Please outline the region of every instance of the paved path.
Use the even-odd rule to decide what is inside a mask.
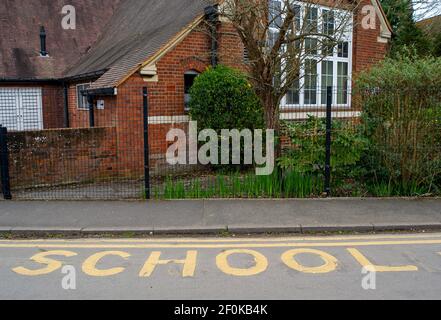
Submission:
[[[237,239],[229,238],[197,238],[187,239],[153,238],[149,239],[71,240],[0,241],[0,299],[215,299],[437,299],[441,298],[441,234],[383,235],[333,237]]]
[[[0,231],[17,233],[34,232],[41,234],[47,232],[70,232],[75,234],[133,232],[162,234],[167,233],[218,233],[228,229],[231,233],[284,232],[305,233],[317,231],[361,231],[410,230],[414,229],[423,230],[434,229],[441,230],[441,199],[328,199],[324,200],[217,200],[195,201],[131,202],[80,201],[76,202],[42,202],[36,201],[26,202],[14,201],[10,202],[0,201]]]

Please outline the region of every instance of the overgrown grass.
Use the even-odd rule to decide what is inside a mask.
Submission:
[[[207,177],[201,177],[189,179],[173,179],[169,176],[161,185],[155,185],[152,189],[152,198],[157,200],[226,198],[224,199],[239,198],[245,199],[250,198],[316,198],[322,195],[324,189],[323,176],[315,176],[293,171],[282,174],[278,173],[268,176],[257,176],[253,173],[240,174],[242,173],[219,174]],[[432,195],[440,195],[439,190],[435,187],[431,189],[420,187],[413,183],[398,186],[388,182],[381,182],[374,184],[367,184],[354,182],[333,190],[333,196],[356,197],[418,197]]]
[[[370,194],[374,196],[381,197],[397,197],[402,196],[400,197],[406,196],[415,197],[427,195],[434,195],[438,194],[437,190],[429,188],[423,186],[419,186],[414,182],[410,182],[406,184],[396,185],[391,182],[380,182],[375,184],[370,185],[367,187]]]
[[[155,199],[196,199],[219,198],[301,198],[316,197],[322,194],[323,188],[323,178],[319,176],[313,176],[292,171],[282,174],[278,172],[268,176],[258,176],[253,173],[240,173],[218,174],[214,176],[189,179],[174,180],[169,176],[162,185],[156,186],[152,189],[152,197]]]

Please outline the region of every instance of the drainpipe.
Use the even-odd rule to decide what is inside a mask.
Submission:
[[[217,37],[218,37],[217,33],[218,15],[219,17],[218,11],[218,7],[216,6],[209,6],[204,9],[205,13],[205,19],[206,19],[208,23],[210,28],[211,46],[211,66],[216,67],[218,63],[218,41]]]
[[[87,94],[87,98],[89,111],[89,118],[90,128],[96,127],[95,126],[94,108],[93,106],[93,95]]]
[[[67,83],[63,83],[64,102],[64,126],[65,128],[69,128],[70,127],[69,116],[69,110],[68,91],[68,85]]]

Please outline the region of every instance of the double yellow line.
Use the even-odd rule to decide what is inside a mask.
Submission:
[[[136,239],[114,240],[110,239],[102,240],[45,240],[23,241],[0,241],[0,249],[17,248],[28,248],[51,249],[69,248],[88,249],[145,249],[168,248],[184,248],[189,249],[193,248],[206,249],[231,248],[275,248],[318,247],[350,247],[383,246],[422,245],[436,245],[441,244],[441,235],[426,235],[406,236],[402,235],[349,237],[313,238],[287,238],[279,239],[275,238],[243,239],[205,239],[201,240],[195,239]]]

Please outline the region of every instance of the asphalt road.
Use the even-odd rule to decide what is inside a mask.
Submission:
[[[266,299],[441,299],[441,234],[394,235],[376,235],[352,236],[237,239],[233,238],[150,239],[68,240],[0,240],[0,299],[206,299]]]

